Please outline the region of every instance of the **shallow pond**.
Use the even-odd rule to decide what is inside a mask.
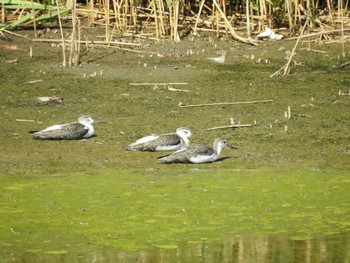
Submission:
[[[185,172],[173,173],[169,172],[116,170],[74,174],[60,174],[38,178],[8,177],[2,178],[1,189],[1,262],[17,261],[38,262],[77,261],[82,262],[100,261],[115,262],[117,258],[121,262],[305,262],[348,262],[350,253],[349,210],[348,192],[350,181],[347,173],[301,172],[279,173],[252,171],[190,169]]]

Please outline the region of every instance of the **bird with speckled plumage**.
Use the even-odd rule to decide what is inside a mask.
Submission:
[[[150,135],[139,139],[133,143],[123,147],[124,149],[130,151],[148,151],[152,152],[159,151],[174,151],[185,148],[189,145],[189,137],[191,136],[191,132],[188,128],[184,127],[179,127],[175,133],[155,134]]]
[[[33,138],[43,140],[75,140],[88,138],[93,136],[94,132],[94,127],[91,125],[94,121],[90,116],[84,115],[79,117],[78,121],[64,124],[57,124],[46,128],[40,131],[33,132],[32,134]]]
[[[213,147],[206,144],[190,145],[186,148],[158,158],[158,162],[167,164],[176,163],[202,163],[213,162],[217,160],[223,148],[232,148],[236,149],[236,147],[228,145],[226,140],[222,138],[216,138],[213,143]]]

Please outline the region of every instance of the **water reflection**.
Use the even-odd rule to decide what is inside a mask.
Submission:
[[[28,250],[24,252],[20,252],[16,249],[3,249],[0,255],[0,262],[126,262],[149,263],[178,262],[189,262],[193,263],[200,262],[226,262],[249,263],[256,262],[260,263],[275,262],[304,262],[317,263],[336,262],[343,263],[350,262],[350,232],[325,236],[323,235],[317,235],[312,238],[305,240],[294,240],[289,237],[283,236],[243,237],[228,237],[222,240],[210,242],[206,241],[195,243],[186,243],[175,246],[169,246],[169,248],[161,248],[145,249],[138,251],[131,251],[121,250],[111,247],[98,247],[91,245],[83,245],[71,246],[67,249],[51,251],[39,250]]]

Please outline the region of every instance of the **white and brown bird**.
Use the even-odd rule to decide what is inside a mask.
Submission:
[[[158,162],[167,164],[176,163],[196,163],[194,164],[202,163],[213,162],[217,160],[223,148],[232,148],[236,149],[236,147],[228,145],[226,140],[222,138],[216,138],[213,143],[213,147],[207,144],[191,145],[186,148],[158,158]]]
[[[185,127],[181,127],[176,130],[176,133],[154,134],[150,135],[137,140],[133,143],[123,147],[125,149],[131,151],[149,151],[153,152],[158,151],[175,151],[187,147],[189,144],[189,139],[188,139],[191,135],[191,131]]]
[[[36,139],[45,140],[75,140],[87,138],[92,137],[94,133],[94,127],[92,126],[93,120],[90,116],[84,115],[79,117],[78,121],[64,124],[57,124],[46,128],[40,131],[32,132],[32,136]]]
[[[220,56],[216,57],[207,58],[207,59],[217,63],[223,64],[225,62],[226,56],[226,51],[222,51]]]

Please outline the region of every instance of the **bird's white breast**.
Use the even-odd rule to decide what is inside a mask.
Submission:
[[[44,132],[56,130],[58,130],[62,129],[63,126],[65,126],[65,124],[59,124],[55,125],[48,127],[41,131]]]
[[[86,123],[85,128],[89,130],[88,131],[83,137],[83,138],[87,138],[91,137],[94,133],[94,128],[91,124],[87,124]]]
[[[160,135],[153,135],[155,134],[147,136],[146,136],[142,138],[139,139],[130,145],[135,145],[148,142],[152,141],[160,137],[158,136]]]
[[[214,153],[210,155],[201,155],[193,156],[189,158],[189,161],[193,163],[199,163],[212,162],[216,160],[217,159],[217,155]]]

